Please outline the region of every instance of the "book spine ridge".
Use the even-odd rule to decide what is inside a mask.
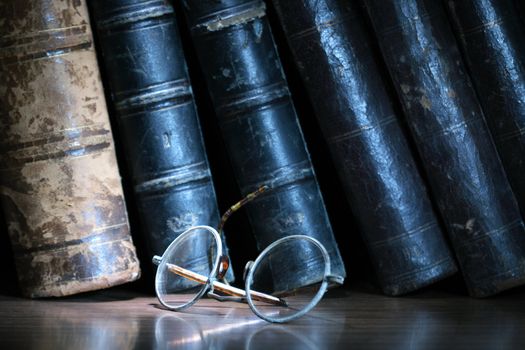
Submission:
[[[372,248],[380,246],[387,245],[409,238],[412,238],[417,235],[421,235],[425,233],[430,230],[437,228],[438,226],[437,222],[433,221],[429,221],[423,225],[406,232],[381,240],[376,240],[369,243],[370,247]]]
[[[374,132],[374,129],[383,129],[387,127],[391,124],[395,123],[399,120],[395,114],[391,114],[383,117],[379,119],[372,123],[366,125],[362,125],[356,128],[344,133],[332,136],[327,138],[327,142],[331,144],[341,143],[349,140],[353,138],[358,137],[368,132]]]
[[[101,32],[135,29],[139,26],[141,28],[148,27],[170,21],[170,17],[174,15],[173,8],[170,6],[166,5],[165,1],[155,0],[154,1],[144,2],[129,6],[119,7],[108,13],[102,18],[97,21],[97,27]]]
[[[290,92],[285,82],[279,82],[262,87],[259,87],[236,95],[230,96],[226,99],[221,100],[217,105],[217,109],[221,114],[221,122],[224,123],[230,121],[236,117],[250,114],[250,112],[259,111],[264,109],[273,107],[281,101],[285,103],[289,102],[290,98]]]
[[[127,227],[127,222],[106,226],[95,227],[91,230],[92,234],[81,239],[70,239],[54,243],[38,244],[34,244],[37,242],[23,242],[26,244],[20,244],[18,243],[13,245],[13,251],[18,255],[22,255],[29,254],[33,255],[38,254],[45,254],[51,251],[57,252],[60,251],[67,251],[71,246],[84,245],[86,246],[112,243],[120,240],[131,241],[131,239],[126,229]]]
[[[41,31],[37,31],[27,34],[22,37],[14,37],[6,36],[0,37],[0,62],[7,65],[40,59],[47,59],[56,56],[62,55],[79,50],[86,50],[92,48],[92,44],[91,32],[85,24],[71,27]]]
[[[293,41],[297,39],[300,39],[311,36],[314,36],[324,29],[338,25],[343,24],[353,19],[358,18],[358,14],[354,13],[345,13],[347,14],[340,15],[335,18],[330,18],[329,20],[316,22],[316,25],[297,31],[292,31],[288,32],[287,36],[289,41]]]
[[[140,193],[155,192],[168,189],[174,187],[185,185],[189,183],[200,182],[211,182],[211,173],[208,166],[204,161],[199,163],[195,163],[188,166],[180,167],[165,174],[160,175],[156,173],[155,178],[147,181],[144,181],[135,186],[135,192]]]
[[[191,31],[203,33],[217,31],[236,25],[241,25],[262,17],[266,16],[266,6],[264,2],[260,0],[256,0],[254,1],[242,3],[236,6],[224,8],[218,11],[209,13],[205,16],[196,19],[191,26]]]
[[[508,235],[512,231],[517,228],[525,231],[524,225],[521,219],[516,220],[511,222],[497,228],[484,232],[469,232],[471,235],[471,237],[462,237],[458,235],[454,236],[454,241],[457,246],[457,250],[463,248],[473,244],[479,241],[494,239],[498,234],[503,236]],[[457,227],[462,229],[465,227],[461,226]],[[469,228],[466,229],[469,231]]]
[[[189,103],[193,103],[193,95],[188,78],[165,82],[135,91],[132,90],[118,93],[114,95],[115,99],[115,107],[119,114],[119,118],[127,118],[144,112],[169,108],[175,108]]]

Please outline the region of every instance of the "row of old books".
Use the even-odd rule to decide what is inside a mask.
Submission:
[[[520,210],[525,214],[525,43],[525,24],[519,13],[518,0],[268,0],[187,0],[180,3],[161,0],[109,0],[73,1],[51,0],[9,0],[0,2],[0,167],[1,203],[23,294],[32,297],[61,296],[108,287],[140,278],[139,263],[129,230],[128,217],[115,153],[114,134],[124,180],[133,190],[125,194],[137,215],[143,236],[139,237],[143,268],[189,226],[201,224],[218,226],[220,218],[213,180],[225,176],[220,167],[211,171],[200,122],[214,116],[241,195],[245,195],[266,184],[272,190],[245,207],[259,250],[282,236],[304,233],[320,240],[329,251],[333,273],[344,278],[346,273],[311,160],[304,136],[272,33],[281,31],[298,73],[335,167],[349,207],[365,244],[381,288],[386,295],[403,295],[461,271],[471,296],[482,297],[525,283],[525,228]],[[206,87],[210,105],[196,105],[185,58],[204,81],[192,82]],[[293,266],[307,259],[308,252],[299,252],[281,264]],[[288,275],[289,285],[308,284],[308,276]],[[271,9],[276,17],[271,29],[266,10]],[[181,34],[191,37],[189,46],[182,41]],[[349,229],[343,235],[357,234]]]

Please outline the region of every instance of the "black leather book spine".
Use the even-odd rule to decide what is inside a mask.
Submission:
[[[92,10],[103,60],[102,65],[105,70],[122,139],[121,143],[124,150],[132,179],[141,222],[148,246],[147,255],[162,254],[167,246],[182,232],[192,225],[209,225],[216,228],[220,220],[216,198],[182,48],[172,6],[165,1],[135,0],[93,0]],[[195,242],[195,251],[188,252],[189,261],[205,254],[198,254],[199,249],[206,250],[207,241]],[[229,280],[234,276],[230,271]]]
[[[373,52],[369,44],[371,39],[363,21],[364,14],[354,1],[332,0],[273,0],[276,9],[299,70],[313,104],[321,130],[328,144],[352,209],[359,223],[361,233],[368,248],[380,283],[385,294],[398,295],[412,291],[456,272],[455,263],[440,228],[423,183],[400,125]]]
[[[499,159],[474,90],[469,80],[442,3],[434,0],[365,0],[386,62],[402,101],[410,127],[431,183],[432,191],[446,224],[470,294],[479,297],[491,295],[525,282],[525,231],[517,204]]]
[[[525,214],[525,40],[525,29],[513,0],[460,0],[447,0],[445,2],[466,62],[483,108],[486,120],[491,132],[506,172],[523,214]]]
[[[265,14],[265,4],[261,1],[231,0],[220,1],[210,0],[184,1],[187,16],[197,53],[208,87],[241,192],[246,194],[265,184],[273,189],[247,206],[248,213],[259,248],[262,249],[279,238],[294,234],[305,234],[317,238],[328,249],[332,262],[332,273],[344,277],[345,270],[335,241],[315,175],[291,99],[286,81]],[[275,288],[279,290],[284,287],[277,281],[288,281],[287,289],[310,283],[311,276],[290,275],[286,276],[274,275]],[[299,252],[280,264],[292,268],[294,264],[309,265],[313,267],[320,262],[308,257],[308,252]]]

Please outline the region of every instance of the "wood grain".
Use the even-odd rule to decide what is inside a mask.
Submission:
[[[525,296],[523,290],[492,299],[480,300],[446,292],[428,291],[402,298],[392,298],[372,293],[362,288],[347,288],[329,292],[324,300],[308,315],[294,322],[283,325],[273,325],[259,319],[243,304],[203,300],[184,312],[173,312],[160,309],[156,298],[132,292],[114,289],[62,299],[44,300],[30,300],[0,296],[0,348],[92,349],[135,348],[169,348],[200,349],[208,348],[283,349],[379,348],[400,349],[468,349],[519,349],[525,345]]]

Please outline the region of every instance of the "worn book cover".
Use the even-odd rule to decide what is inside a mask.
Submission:
[[[295,234],[303,234],[317,238],[329,251],[332,267],[332,274],[345,277],[345,271],[327,214],[288,88],[265,13],[265,4],[261,1],[232,0],[224,1],[201,0],[183,2],[200,65],[206,78],[207,85],[241,192],[245,195],[264,185],[270,186],[270,190],[246,206],[259,248],[264,248],[279,238]],[[291,289],[311,283],[313,275],[290,273],[284,277],[285,269],[280,269],[274,276],[275,290]],[[295,266],[310,266],[312,273],[322,262],[313,257],[305,249],[278,264],[288,267],[288,272],[293,271]]]
[[[174,239],[191,226],[200,225],[219,226],[219,216],[217,202],[181,43],[172,5],[163,1],[126,0],[104,1],[91,1],[93,16],[98,35],[102,59],[101,65],[104,69],[120,133],[121,142],[134,188],[135,196],[146,244],[145,254],[150,259],[155,255],[160,255]],[[207,239],[194,243],[194,252],[187,252],[187,259],[197,264],[204,263],[197,258],[206,250]],[[229,269],[229,280],[234,277]]]
[[[365,0],[383,55],[403,105],[408,122],[430,181],[433,197],[436,201],[446,225],[465,280],[471,296],[482,297],[492,295],[512,287],[525,283],[525,229],[517,203],[508,181],[486,123],[475,91],[471,83],[463,62],[442,2],[431,0]]]
[[[481,1],[465,0],[460,1],[446,0],[448,13],[461,49],[484,111],[485,118],[489,127],[516,198],[523,214],[525,214],[525,51],[525,29],[513,0],[485,0]]]
[[[371,44],[374,39],[369,33],[363,19],[366,15],[355,1],[331,0],[272,0],[277,12],[301,76],[310,96],[321,131],[327,142],[351,207],[369,252],[384,294],[397,295],[412,291],[457,272],[454,259],[446,243],[404,134],[383,77]]]
[[[26,296],[35,297],[61,296],[108,287],[138,279],[140,270],[131,238],[109,122],[97,64],[85,1],[44,0],[40,1],[9,0],[0,2],[0,149],[0,198],[13,248],[21,289]]]

